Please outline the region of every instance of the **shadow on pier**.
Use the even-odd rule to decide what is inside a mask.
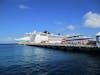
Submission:
[[[49,44],[45,43],[41,44],[28,44],[30,43],[24,45],[33,46],[45,48],[53,49],[65,51],[72,52],[85,53],[98,54],[100,54],[100,48],[95,46],[85,45],[76,45],[62,44]]]

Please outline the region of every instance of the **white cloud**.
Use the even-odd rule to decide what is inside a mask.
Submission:
[[[84,24],[86,27],[95,28],[100,28],[100,14],[94,13],[90,11],[91,12],[86,13],[84,17],[85,21]]]
[[[62,25],[64,23],[60,21],[56,22],[55,23],[55,24],[60,25]]]
[[[67,29],[72,30],[76,29],[75,28],[73,25],[69,25],[67,28]]]
[[[15,43],[15,40],[11,37],[8,37],[4,38],[0,38],[0,43]]]
[[[18,6],[20,7],[18,8],[23,9],[32,9],[30,7],[22,4]]]

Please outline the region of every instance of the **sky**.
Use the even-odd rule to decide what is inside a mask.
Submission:
[[[27,32],[31,32],[35,30],[39,32],[44,32],[42,31],[47,30],[51,33],[55,34],[59,33],[62,35],[63,35],[82,34],[88,36],[90,36],[95,37],[96,33],[100,32],[100,0],[0,0],[0,43],[10,43],[14,42],[14,38],[18,38],[22,36],[23,36],[23,34]]]

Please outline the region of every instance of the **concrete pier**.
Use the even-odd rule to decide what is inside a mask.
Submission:
[[[39,44],[33,43],[27,43],[26,45],[30,46],[34,46],[46,48],[54,49],[59,50],[72,52],[76,52],[89,53],[99,53],[100,55],[100,48],[95,46],[85,45],[77,45],[63,44],[57,44],[43,43],[37,43]]]

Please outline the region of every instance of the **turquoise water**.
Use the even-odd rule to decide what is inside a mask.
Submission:
[[[57,50],[42,48],[30,46],[25,46],[14,44],[1,44],[0,47],[0,75],[100,75],[100,56],[94,55],[75,53],[70,53]]]

